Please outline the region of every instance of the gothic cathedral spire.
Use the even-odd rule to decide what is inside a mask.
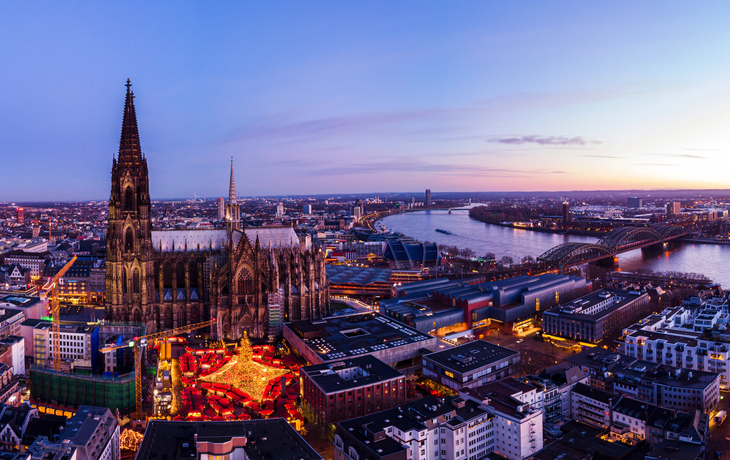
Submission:
[[[237,201],[237,196],[235,184],[233,165],[233,157],[231,157],[231,169],[230,173],[229,192],[229,198],[228,200],[230,204],[235,204]]]
[[[233,166],[233,157],[231,157],[231,167],[229,187],[229,197],[228,202],[226,205],[226,226],[229,237],[234,229],[241,229],[240,218],[240,206],[237,202],[237,196],[234,177]]]
[[[139,135],[134,104],[134,93],[130,90],[131,84],[128,78],[126,85],[127,89],[122,128],[118,158],[119,163],[136,163],[142,159]]]
[[[108,224],[106,271],[106,317],[111,320],[141,322],[150,320],[150,312],[148,307],[154,300],[153,265],[151,235],[151,203],[150,199],[147,163],[141,152],[134,103],[134,94],[130,91],[131,83],[127,80],[127,90],[118,157],[113,162]]]

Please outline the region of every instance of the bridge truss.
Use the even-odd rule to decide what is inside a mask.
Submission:
[[[565,243],[552,248],[539,256],[537,260],[551,267],[560,268],[581,263],[615,256],[619,253],[633,249],[660,243],[686,235],[686,231],[682,228],[669,225],[654,225],[646,227],[622,227],[614,230],[603,236],[595,243]]]

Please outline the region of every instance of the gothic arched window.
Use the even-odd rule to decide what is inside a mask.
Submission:
[[[137,294],[140,293],[140,272],[138,268],[134,268],[132,283],[133,287],[133,293]]]
[[[128,186],[125,190],[124,210],[127,211],[133,211],[135,210],[134,201],[134,192],[131,186]]]
[[[122,275],[121,279],[122,283],[122,293],[125,294],[127,293],[128,280],[127,276],[127,272],[125,268],[123,268],[122,271]]]
[[[251,272],[245,267],[239,274],[237,282],[238,294],[252,294],[254,290],[254,286],[253,279]]]
[[[125,238],[125,252],[130,253],[130,252],[134,252],[134,236],[133,231],[131,227],[130,227],[126,229]]]
[[[172,288],[172,274],[173,270],[171,265],[169,262],[164,265],[163,272],[163,287],[167,289]]]
[[[185,286],[185,266],[183,262],[179,261],[176,265],[176,284],[178,288],[184,288]]]
[[[197,264],[194,260],[189,263],[188,269],[189,283],[191,288],[196,287],[198,287],[198,269]]]

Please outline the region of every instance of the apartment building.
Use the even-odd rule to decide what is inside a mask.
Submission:
[[[593,348],[567,358],[568,362],[590,375],[589,383],[593,387],[638,399],[670,409],[685,411],[699,410],[704,413],[711,413],[720,401],[720,374],[694,370],[694,371],[637,359],[598,348]]]
[[[4,337],[10,335],[20,335],[21,329],[21,324],[25,317],[24,311],[20,309],[0,307],[0,337]]]
[[[510,460],[519,460],[530,457],[543,448],[543,410],[537,405],[538,391],[534,386],[525,383],[518,379],[508,378],[475,388],[469,388],[460,392],[460,396],[468,400],[480,402],[487,411],[494,416],[494,452]]]
[[[423,356],[423,375],[443,385],[455,390],[459,390],[463,388],[474,388],[501,379],[513,376],[520,371],[520,352],[503,347],[481,340],[477,340],[446,350]]]
[[[572,418],[577,421],[601,428],[608,429],[611,423],[613,405],[617,402],[620,397],[612,393],[597,389],[588,385],[578,383],[573,389],[571,396]]]
[[[652,315],[625,329],[619,351],[627,356],[647,361],[689,370],[716,373],[720,375],[720,388],[727,388],[730,376],[730,369],[727,364],[730,357],[730,332],[728,328],[730,317],[727,311],[727,300],[715,298],[705,302],[701,306],[685,305],[666,309],[659,314]]]
[[[300,375],[303,400],[316,419],[325,423],[334,423],[391,408],[406,402],[406,380],[404,375],[371,355],[366,355],[343,361],[301,367]]]
[[[33,458],[53,460],[78,459],[99,460],[117,460],[121,459],[120,440],[120,425],[112,412],[109,408],[81,405],[74,416],[67,421],[65,427],[56,440],[50,439],[46,436],[39,436],[27,450]]]
[[[577,367],[571,367],[565,362],[545,369],[539,376],[530,375],[517,378],[522,382],[535,387],[537,391],[535,407],[543,410],[545,424],[552,424],[571,419],[571,396],[572,388],[578,383],[588,383],[588,375]]]
[[[440,399],[428,397],[384,411],[338,423],[334,437],[335,460],[481,460],[494,450],[494,418],[480,402],[453,396]]]

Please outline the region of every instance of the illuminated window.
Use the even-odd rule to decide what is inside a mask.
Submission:
[[[452,372],[446,371],[445,370],[445,375],[451,378],[454,378],[454,374]]]

